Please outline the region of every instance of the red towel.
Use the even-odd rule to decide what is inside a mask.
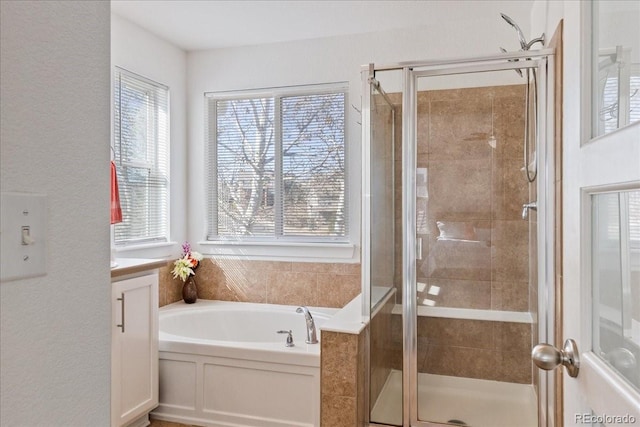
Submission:
[[[119,195],[115,162],[111,160],[111,219],[110,223],[114,224],[122,222],[122,213]]]

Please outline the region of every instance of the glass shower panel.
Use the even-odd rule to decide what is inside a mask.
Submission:
[[[371,286],[370,359],[370,422],[388,425],[402,425],[402,320],[395,307],[401,300],[402,291],[400,279],[401,247],[400,201],[401,189],[396,185],[399,183],[400,135],[398,124],[400,120],[401,97],[399,93],[387,94],[382,88],[384,84],[375,79],[369,87],[371,91],[370,104],[370,185],[371,226],[370,239],[371,266],[370,270]]]
[[[536,294],[536,282],[530,282],[531,269],[535,270],[535,257],[530,257],[530,227],[535,231],[535,211],[530,211],[525,221],[521,209],[536,195],[525,176],[523,156],[524,149],[526,81],[513,70],[418,77],[416,83],[416,238],[422,254],[416,263],[417,349],[417,403],[419,420],[460,425],[487,426],[502,425],[537,426],[537,412],[530,357],[533,329],[530,296]]]

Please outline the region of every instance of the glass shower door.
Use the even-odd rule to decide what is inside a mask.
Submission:
[[[402,294],[398,265],[401,261],[399,247],[401,228],[398,210],[400,206],[396,199],[401,189],[396,185],[399,174],[397,155],[400,148],[400,134],[397,130],[397,123],[400,119],[399,103],[402,99],[399,93],[387,94],[382,88],[381,83],[372,76],[368,76],[365,90],[367,95],[363,106],[363,125],[369,120],[369,126],[365,126],[369,139],[365,154],[370,178],[365,185],[366,204],[369,211],[369,230],[365,231],[369,240],[370,264],[367,268],[370,282],[370,307],[368,311],[370,318],[369,398],[371,411],[369,417],[371,422],[386,425],[402,425],[402,319],[396,308]]]
[[[415,248],[415,264],[411,265],[413,289],[415,318],[411,319],[415,343],[409,356],[415,396],[411,397],[411,405],[417,408],[417,425],[439,424],[481,426],[516,425],[524,427],[537,427],[537,399],[530,356],[536,325],[533,320],[537,305],[536,248],[531,239],[536,229],[536,211],[529,210],[523,220],[522,206],[536,200],[536,183],[530,184],[525,176],[523,154],[527,106],[526,80],[510,69],[493,71],[489,65],[474,72],[421,70],[408,72],[406,90],[412,90],[411,109],[405,116],[414,120],[402,130],[413,139],[413,145],[404,149],[414,158],[413,177],[406,177],[407,208],[415,212],[414,230],[406,235],[415,235],[415,243],[406,241],[405,254]]]

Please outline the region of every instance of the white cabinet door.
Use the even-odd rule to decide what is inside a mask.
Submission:
[[[112,404],[112,426],[123,426],[158,406],[158,274],[151,274],[112,283]]]

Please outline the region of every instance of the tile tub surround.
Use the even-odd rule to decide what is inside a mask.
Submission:
[[[288,262],[274,261],[256,261],[214,258],[204,259],[196,272],[196,280],[198,288],[198,298],[219,300],[292,305],[302,305],[339,308],[344,306],[361,292],[360,271],[360,264]],[[169,261],[160,271],[159,277],[160,307],[181,300],[182,281],[172,278],[173,261]]]
[[[367,326],[357,334],[322,331],[321,348],[321,427],[356,427],[364,426],[366,417],[365,410],[366,357],[366,352],[369,330]]]

